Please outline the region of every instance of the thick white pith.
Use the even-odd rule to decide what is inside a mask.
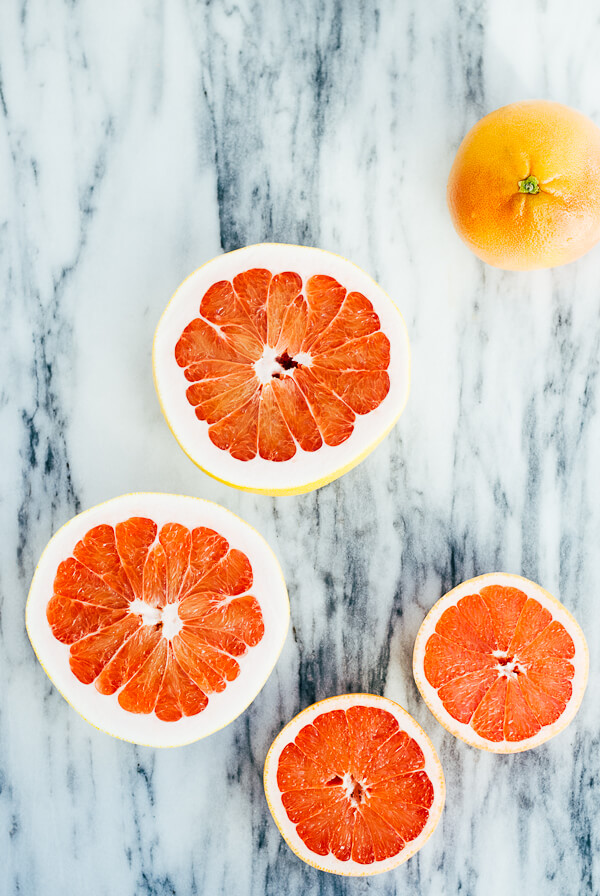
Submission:
[[[195,463],[215,478],[241,488],[275,494],[291,494],[309,490],[337,477],[363,459],[379,442],[398,419],[406,402],[409,386],[409,345],[405,324],[396,306],[374,281],[353,264],[335,255],[318,249],[278,244],[262,244],[241,249],[214,259],[194,273],[180,286],[163,314],[156,331],[153,356],[155,380],[160,402],[167,421],[182,448]],[[391,343],[390,391],[379,407],[368,414],[356,416],[353,433],[344,443],[335,447],[324,445],[316,452],[305,452],[298,446],[293,459],[279,463],[265,460],[258,455],[252,461],[239,461],[213,444],[208,435],[208,424],[198,420],[185,395],[189,383],[175,361],[174,348],[185,327],[198,315],[201,299],[210,285],[221,279],[232,280],[236,274],[253,267],[266,267],[274,274],[289,270],[297,272],[304,283],[315,274],[327,274],[336,278],[347,290],[361,292],[370,300],[380,319],[381,328]],[[274,349],[266,349],[255,368],[262,383],[276,373]],[[310,366],[310,358],[298,353],[293,359]]]
[[[289,623],[289,604],[284,580],[278,562],[270,548],[259,533],[238,517],[218,505],[200,499],[175,495],[141,493],[119,497],[84,512],[68,522],[52,538],[39,561],[27,601],[26,624],[31,643],[45,671],[68,702],[92,725],[119,738],[148,746],[176,746],[192,742],[213,733],[233,721],[254,699],[266,681],[281,651]],[[101,695],[93,685],[84,685],[76,679],[69,667],[69,647],[56,640],[46,618],[46,607],[53,593],[53,584],[58,564],[71,555],[74,545],[94,526],[103,523],[114,525],[132,516],[145,516],[154,520],[159,528],[168,522],[177,522],[191,529],[201,525],[214,529],[224,536],[232,547],[242,550],[250,560],[254,581],[249,591],[260,603],[265,630],[262,640],[238,659],[241,674],[219,694],[210,694],[207,708],[196,715],[173,722],[162,722],[155,714],[141,715],[131,713],[121,708],[116,695]],[[140,602],[132,604],[133,612],[139,611],[145,624],[162,623],[164,637],[173,637],[181,623],[175,604],[160,611]]]
[[[366,694],[348,694],[326,699],[304,710],[285,726],[273,743],[266,758],[264,772],[264,785],[268,804],[276,824],[289,847],[302,859],[320,870],[348,876],[368,876],[389,870],[405,862],[423,846],[437,825],[443,808],[445,797],[445,784],[442,768],[431,741],[415,720],[399,705],[384,697]],[[362,865],[351,860],[344,862],[332,855],[320,856],[310,850],[296,832],[296,827],[289,819],[283,804],[277,781],[277,769],[280,755],[285,746],[293,741],[304,726],[310,724],[319,714],[338,709],[347,709],[351,706],[360,704],[384,709],[394,716],[402,729],[419,744],[425,757],[425,771],[434,786],[434,800],[429,811],[429,817],[423,831],[397,855],[383,861]],[[362,797],[363,782],[356,782],[347,773],[342,782],[349,799],[359,802]]]
[[[562,731],[572,721],[580,706],[587,682],[589,662],[587,645],[581,628],[565,607],[542,587],[518,575],[502,573],[490,573],[464,582],[440,599],[428,613],[418,632],[413,653],[413,672],[417,686],[429,708],[438,721],[451,733],[471,745],[488,751],[507,754],[524,751],[540,745]],[[424,673],[424,663],[425,647],[443,613],[464,596],[479,592],[482,587],[497,585],[517,588],[539,603],[561,622],[573,640],[576,655],[570,660],[575,670],[572,682],[572,695],[562,715],[552,724],[544,727],[533,737],[517,742],[505,741],[493,742],[481,737],[469,724],[459,722],[450,715],[439,697],[437,691],[428,681]],[[506,654],[496,650],[499,659],[510,659],[506,665],[498,662],[498,676],[518,677],[519,657],[510,657]]]

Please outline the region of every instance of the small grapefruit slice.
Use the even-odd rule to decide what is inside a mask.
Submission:
[[[351,876],[366,876],[390,870],[413,856],[424,844],[439,822],[445,798],[445,783],[439,759],[428,737],[413,718],[399,705],[383,697],[364,694],[348,694],[323,700],[300,713],[277,736],[267,755],[264,771],[264,784],[267,801],[276,824],[290,848],[306,862],[320,870]]]
[[[588,648],[580,627],[563,605],[540,586],[520,576],[493,572],[462,583],[439,600],[427,615],[417,635],[413,659],[414,676],[421,694],[438,721],[454,735],[472,746],[499,753],[514,753],[534,748],[561,732],[573,719],[583,698],[588,676]]]
[[[224,727],[241,713],[260,691],[279,655],[288,628],[289,608],[286,588],[278,562],[268,545],[253,528],[220,506],[200,499],[162,494],[130,494],[109,501],[74,517],[51,539],[36,569],[27,603],[26,621],[29,637],[42,666],[67,701],[91,724],[119,738],[150,746],[173,746],[189,743]]]
[[[174,435],[188,456],[209,475],[236,487],[273,495],[302,493],[328,483],[359,463],[387,434],[404,409],[409,387],[409,348],[406,327],[395,305],[374,281],[349,261],[315,248],[262,243],[217,257],[192,274],[177,290],[158,324],[154,341],[153,362],[156,387],[163,412]]]

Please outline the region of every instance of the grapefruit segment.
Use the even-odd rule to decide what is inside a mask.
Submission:
[[[131,518],[116,525],[115,529],[116,545],[122,567],[130,583],[135,598],[143,599],[143,570],[148,551],[156,538],[157,527],[153,520],[142,518]]]
[[[479,704],[471,719],[471,724],[475,732],[485,739],[494,742],[498,742],[504,740],[504,722],[507,692],[507,678],[496,678],[494,684],[490,687]]]
[[[330,792],[325,792],[322,796],[322,806],[320,812],[298,819],[297,828],[299,836],[310,850],[318,855],[324,856],[328,854],[333,844],[339,844],[341,838],[337,832],[342,832],[342,839],[347,828],[347,820],[348,810],[341,798],[337,799]],[[343,845],[337,848],[345,851]]]
[[[282,379],[274,379],[271,385],[272,390],[288,428],[291,434],[303,451],[310,452],[318,450],[323,443],[321,434],[304,396],[293,379],[289,376]]]
[[[581,702],[587,679],[588,662],[587,647],[581,629],[560,603],[539,586],[520,577],[497,573],[490,574],[462,584],[441,599],[429,613],[420,629],[415,645],[413,665],[417,685],[438,720],[454,734],[472,745],[506,753],[531,748],[555,735],[572,720]],[[466,593],[472,585],[477,585],[477,593]]]
[[[374,797],[380,797],[383,802],[389,802],[390,795],[399,804],[414,806],[419,806],[429,809],[434,801],[434,788],[428,776],[423,770],[411,772],[403,772],[393,778],[373,783],[369,789],[370,794]],[[421,770],[424,764],[423,754],[421,752]]]
[[[552,618],[551,613],[536,601],[529,598],[524,605],[513,636],[508,648],[509,653],[514,654],[525,649],[550,623]]]
[[[298,274],[293,272],[283,272],[274,276],[270,282],[267,303],[267,344],[271,346],[279,346],[280,335],[283,322],[288,308],[300,293],[302,288],[302,281]]]
[[[143,625],[143,621],[138,618],[138,626],[128,638],[122,640],[119,648],[105,664],[103,655],[99,658],[102,668],[95,681],[96,688],[101,694],[112,695],[130,680],[139,670],[156,647],[161,639],[161,632],[158,625],[151,626]]]
[[[273,494],[303,492],[331,480],[359,462],[389,430],[403,408],[408,386],[408,347],[402,321],[386,295],[359,270],[332,255],[312,249],[271,245],[245,249],[216,259],[186,281],[166,311],[156,333],[154,355],[155,377],[161,405],[178,439],[190,457],[218,479]],[[262,256],[273,263],[251,267]],[[333,277],[330,267],[342,272]],[[247,258],[246,268],[238,259]]]
[[[260,357],[262,349],[261,336],[247,310],[234,291],[230,283],[225,281],[214,284],[205,294],[200,305],[200,313],[211,323],[218,327],[218,331],[238,354],[251,360],[256,360]]]
[[[567,703],[571,695],[571,688],[569,688],[563,699],[556,699],[541,689],[532,681],[531,676],[523,677],[519,683],[521,690],[526,701],[541,726],[550,725],[558,719],[564,710]]]
[[[308,319],[308,310],[306,301],[302,295],[297,295],[288,306],[282,323],[278,341],[275,347],[280,357],[285,351],[292,362],[293,356],[301,351],[305,345],[305,341]],[[283,366],[285,370],[288,362],[284,362]]]
[[[247,461],[255,457],[257,453],[259,398],[259,393],[257,389],[247,402],[209,427],[209,436],[214,445],[224,450],[228,450],[232,456],[238,460]]]
[[[496,667],[489,667],[468,673],[453,679],[440,687],[438,692],[440,699],[448,712],[453,718],[465,724],[469,722],[483,698],[498,678],[498,673]]]
[[[451,606],[443,613],[436,626],[436,632],[447,640],[470,650],[483,653],[496,649],[497,643],[495,636],[490,636],[490,632],[486,628],[483,632],[478,629],[480,625],[479,621],[475,621],[475,628],[469,621],[469,614],[464,612],[459,601],[459,604]],[[491,628],[491,616],[490,618],[490,630]]]
[[[246,379],[250,378],[253,374],[252,370],[245,359],[240,362],[207,359],[207,360],[196,362],[191,364],[185,368],[184,373],[187,380],[193,383],[197,383],[205,379],[210,380],[223,378],[232,375],[236,376],[243,373]]]
[[[129,597],[133,598],[128,579],[126,585],[125,594],[117,593],[106,585],[104,581],[97,576],[72,556],[59,564],[56,574],[54,585],[55,594],[94,606],[115,609],[126,609],[129,604]]]
[[[366,414],[378,407],[389,391],[390,381],[386,371],[357,371],[353,370],[341,371],[335,371],[319,367],[316,362],[312,370],[320,383],[331,390],[357,414],[362,415]]]
[[[354,370],[364,371],[385,370],[389,366],[390,358],[390,344],[388,339],[381,331],[349,341],[343,345],[315,356],[315,362],[320,367],[328,368],[339,371]]]
[[[73,557],[89,570],[97,576],[113,591],[131,601],[134,596],[128,578],[122,566],[116,544],[115,532],[112,526],[102,524],[92,528],[75,546],[73,550]]]
[[[349,708],[346,712],[348,727],[349,770],[351,775],[358,780],[364,777],[366,767],[376,753],[391,736],[398,731],[398,723],[395,717],[386,710],[362,705],[357,705]]]
[[[168,523],[161,528],[159,535],[159,540],[165,552],[167,566],[166,597],[167,603],[174,603],[178,599],[189,566],[192,543],[192,535],[186,527],[176,523]]]
[[[557,620],[553,620],[539,635],[520,651],[519,655],[523,661],[537,661],[552,657],[571,659],[575,654],[575,646],[572,638],[561,623]]]
[[[152,607],[163,607],[167,600],[168,585],[167,580],[167,568],[166,553],[162,545],[158,543],[153,546],[148,553],[143,570],[143,597],[144,603]]]
[[[496,639],[497,649],[506,651],[515,632],[518,621],[528,597],[518,589],[499,586],[488,586],[481,589],[480,593],[489,611]]]
[[[216,411],[220,409],[219,400],[225,401],[224,396],[233,390],[242,390],[250,385],[258,388],[256,377],[251,367],[244,365],[237,365],[224,373],[215,377],[203,376],[197,381],[193,382],[186,391],[186,396],[190,404],[197,408],[202,406],[211,401]],[[219,419],[231,411],[225,411],[227,405],[223,405],[222,412],[215,417]],[[244,403],[240,401],[238,405]]]
[[[284,794],[296,791],[302,791],[316,787],[320,789],[327,786],[334,775],[329,767],[324,766],[317,760],[309,758],[304,751],[300,749],[295,741],[285,745],[282,751],[276,774],[278,787]]]
[[[208,702],[208,697],[183,671],[175,659],[172,644],[169,643],[167,660],[160,691],[155,706],[156,717],[165,722],[175,722],[182,718],[196,715],[206,709]]]
[[[199,420],[203,420],[210,424],[216,423],[224,417],[239,411],[258,394],[258,383],[253,379],[248,379],[240,385],[222,381],[223,391],[213,390],[213,384],[222,382],[212,380],[199,384],[195,384],[187,390],[188,401],[195,406],[195,413]],[[202,398],[202,392],[204,395],[211,390],[215,392],[211,397]],[[194,391],[198,385],[198,391]]]
[[[347,291],[335,278],[325,275],[316,275],[309,278],[306,284],[306,295],[310,313],[304,347],[306,351],[310,351],[316,339],[326,330],[337,315],[343,303]]]
[[[122,708],[130,712],[147,714],[153,712],[162,683],[166,666],[168,650],[166,640],[160,639],[143,664],[119,693],[118,700]]]
[[[173,640],[173,647],[175,658],[183,670],[202,691],[208,695],[212,693],[219,693],[225,690],[226,684],[225,677],[206,662],[204,658],[196,652],[196,644],[193,638],[189,638],[189,630],[184,629],[181,634],[176,636]]]
[[[332,392],[320,383],[309,368],[296,371],[295,381],[301,390],[321,433],[323,440],[326,444],[334,447],[341,444],[348,438],[353,429],[354,413],[349,407]]]
[[[189,562],[189,570],[182,586],[183,593],[187,593],[196,582],[211,571],[225,556],[229,549],[229,544],[224,537],[212,529],[205,527],[195,527],[191,533],[191,542]]]
[[[114,655],[142,624],[140,616],[128,615],[103,629],[82,639],[78,639],[71,645],[69,663],[71,670],[77,679],[84,684],[91,684]],[[78,632],[76,628],[72,635],[77,638]]]
[[[260,456],[265,459],[279,462],[288,460],[296,454],[295,442],[285,421],[271,384],[267,384],[261,394],[259,413],[258,428],[259,433],[258,446]]]
[[[476,637],[483,642],[482,649],[486,647],[490,652],[498,649],[498,644],[492,623],[491,615],[487,606],[480,594],[473,594],[460,598],[456,605],[471,630],[476,633]],[[463,638],[469,634],[466,625],[463,632]]]
[[[323,332],[317,338],[311,348],[311,355],[316,356],[332,349],[339,347],[349,340],[368,335],[380,329],[380,320],[371,303],[365,296],[357,292],[351,292],[346,297],[340,310]]]
[[[177,364],[181,367],[189,368],[193,365],[210,361],[220,361],[247,365],[248,360],[253,360],[252,357],[238,351],[221,335],[221,331],[216,329],[207,322],[200,318],[195,318],[185,328],[175,347],[175,356]]]
[[[254,324],[260,340],[264,343],[267,335],[267,326],[266,309],[271,281],[271,272],[265,269],[256,268],[237,275],[233,280],[233,286]]]
[[[379,862],[394,856],[404,848],[406,842],[399,834],[396,826],[388,823],[375,809],[374,804],[365,804],[360,810],[358,818],[362,817],[363,824],[357,825],[359,836],[364,842],[366,848],[356,849],[354,854],[357,862],[367,865],[373,862]],[[357,846],[360,841],[357,836]]]
[[[424,669],[426,678],[433,687],[438,688],[468,673],[497,667],[497,660],[491,655],[468,649],[453,641],[441,636],[436,631],[430,640],[425,658]]]
[[[569,662],[560,658],[548,657],[542,660],[528,664],[528,679],[537,687],[545,693],[566,705],[572,694],[572,687],[571,682],[575,674],[574,666]]]
[[[187,646],[193,649],[195,655],[199,658],[218,675],[224,688],[226,682],[235,680],[239,674],[240,667],[236,659],[217,649],[204,638],[202,632],[191,626],[184,625],[179,636]]]
[[[444,798],[443,775],[433,748],[420,728],[399,706],[384,698],[358,694],[331,698],[307,709],[286,726],[270,748],[265,765],[265,789],[270,809],[286,841],[301,858],[323,870],[355,875],[372,874],[395,867],[419,849],[438,821]]]
[[[200,574],[193,586],[188,593],[197,593],[201,591],[212,592],[225,595],[238,595],[247,590],[251,587],[253,580],[252,568],[248,559],[244,553],[236,549],[230,549],[227,554],[209,569],[204,575]]]
[[[125,608],[118,608],[112,609],[87,603],[58,595],[54,595],[48,604],[47,611],[47,618],[56,638],[63,643],[70,643],[74,635],[77,641],[124,618],[127,612]]]
[[[364,773],[371,783],[370,791],[374,793],[379,783],[388,782],[399,775],[409,775],[423,767],[424,761],[423,752],[416,741],[405,732],[398,729],[376,750],[365,766]]]
[[[504,723],[504,736],[507,741],[519,742],[532,737],[539,732],[541,725],[525,698],[518,679],[507,679],[505,716]]]

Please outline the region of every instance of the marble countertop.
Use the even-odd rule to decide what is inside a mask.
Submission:
[[[0,5],[0,523],[0,894],[268,896],[359,893],[482,896],[533,894],[572,896],[600,893],[600,735],[598,701],[600,538],[599,414],[600,248],[568,268],[525,274],[505,273],[482,265],[457,239],[445,207],[445,180],[461,136],[482,114],[510,101],[541,96],[572,104],[600,122],[600,24],[595,3],[580,4],[572,17],[561,0],[541,2],[299,0],[295,2],[149,0],[3,1]],[[94,730],[68,707],[35,659],[24,628],[24,603],[37,558],[52,533],[76,511],[134,489],[168,491],[208,497],[239,513],[269,539],[282,563],[292,602],[292,628],[275,672],[248,712],[220,733],[184,749],[160,751],[128,745]],[[263,240],[298,242],[340,252],[364,268],[393,296],[406,318],[413,350],[412,390],[407,410],[390,436],[363,464],[333,484],[304,497],[275,499],[237,492],[206,477],[180,452],[161,415],[151,376],[151,341],[158,317],[175,287],[191,270],[220,252]],[[385,876],[355,881],[315,872],[290,853],[269,816],[260,779],[267,748],[286,720],[316,699],[355,689],[384,693],[403,704],[426,729],[439,752],[447,777],[447,806],[437,831],[417,857]],[[590,683],[581,711],[568,731],[533,752],[511,757],[488,755],[463,745],[441,728],[418,695],[411,672],[412,644],[425,613],[441,594],[465,578],[494,569],[523,573],[559,596],[584,626],[591,653]]]

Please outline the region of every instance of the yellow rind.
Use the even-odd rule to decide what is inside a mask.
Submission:
[[[307,864],[320,871],[345,877],[372,877],[395,869],[410,859],[424,847],[436,829],[445,805],[446,789],[445,780],[442,766],[434,746],[426,733],[416,720],[399,704],[389,698],[367,693],[356,693],[329,697],[307,707],[291,719],[277,735],[267,753],[263,774],[263,785],[269,810],[282,838],[295,855]],[[403,850],[399,855],[398,861],[385,868],[373,870],[356,871],[333,870],[324,867],[300,851],[286,836],[280,825],[269,795],[267,780],[272,752],[280,736],[291,724],[304,715],[310,713],[315,709],[330,703],[337,703],[344,699],[349,703],[357,702],[362,698],[374,699],[374,697],[391,704],[399,710],[401,715],[408,715],[420,731],[430,750],[430,754],[437,772],[436,780],[432,782],[436,799],[439,793],[439,804],[435,814],[429,821],[431,828],[425,840],[415,850]]]
[[[72,709],[85,721],[98,731],[122,741],[136,745],[158,749],[170,749],[189,745],[214,734],[226,727],[242,715],[260,694],[277,663],[289,631],[290,609],[289,595],[281,567],[276,555],[262,534],[240,516],[216,502],[194,496],[175,495],[171,493],[135,492],[120,495],[86,509],[68,520],[54,533],[41,554],[35,569],[28,595],[25,613],[27,634],[33,650],[40,665],[53,685]],[[71,522],[122,497],[134,498],[141,495],[146,496],[155,494],[173,498],[185,497],[200,501],[205,504],[213,505],[226,512],[253,530],[264,543],[275,560],[283,585],[286,599],[287,621],[285,633],[274,659],[259,689],[237,714],[221,725],[187,741],[170,744],[151,744],[129,739],[104,729],[97,725],[75,707],[57,685],[41,660],[29,630],[30,599],[42,560],[50,545]]]
[[[371,444],[356,457],[340,468],[328,475],[300,486],[289,488],[258,488],[237,484],[220,477],[204,467],[186,450],[177,436],[168,417],[159,387],[156,372],[156,338],[163,319],[180,289],[188,280],[214,261],[213,257],[188,275],[178,286],[161,315],[155,331],[152,356],[153,379],[161,411],[169,429],[181,449],[197,468],[216,481],[241,491],[275,497],[282,496],[293,496],[308,493],[324,486],[339,478],[361,463],[388,435],[397,423],[405,409],[410,394],[411,384],[411,352],[408,331],[403,315],[391,297],[376,283],[377,287],[384,293],[401,320],[407,335],[407,352],[408,380],[404,400],[396,416],[389,426],[373,440]],[[258,246],[281,246],[291,249],[317,248],[284,243],[261,243],[248,246],[226,253],[230,255]],[[368,276],[360,267],[341,255],[327,250],[319,250],[326,254],[335,256],[358,270],[364,275]]]
[[[487,573],[460,583],[440,598],[427,613],[418,631],[413,652],[413,675],[418,689],[429,710],[439,723],[451,734],[473,748],[501,755],[508,755],[535,749],[562,733],[574,719],[580,707],[587,685],[589,673],[589,650],[582,629],[570,612],[557,598],[540,585],[520,575],[505,573]],[[519,742],[500,741],[483,744],[467,738],[463,731],[449,721],[452,717],[447,713],[448,719],[430,704],[427,691],[433,687],[425,684],[423,671],[425,644],[425,621],[443,601],[448,607],[454,605],[448,599],[460,588],[466,585],[474,585],[474,591],[479,591],[486,581],[490,584],[497,575],[514,580],[516,588],[521,583],[532,585],[538,590],[568,618],[579,637],[579,646],[583,652],[584,666],[583,680],[578,694],[573,694],[563,713],[567,715],[567,708],[575,703],[575,709],[571,717],[555,730],[531,744],[523,745]]]

